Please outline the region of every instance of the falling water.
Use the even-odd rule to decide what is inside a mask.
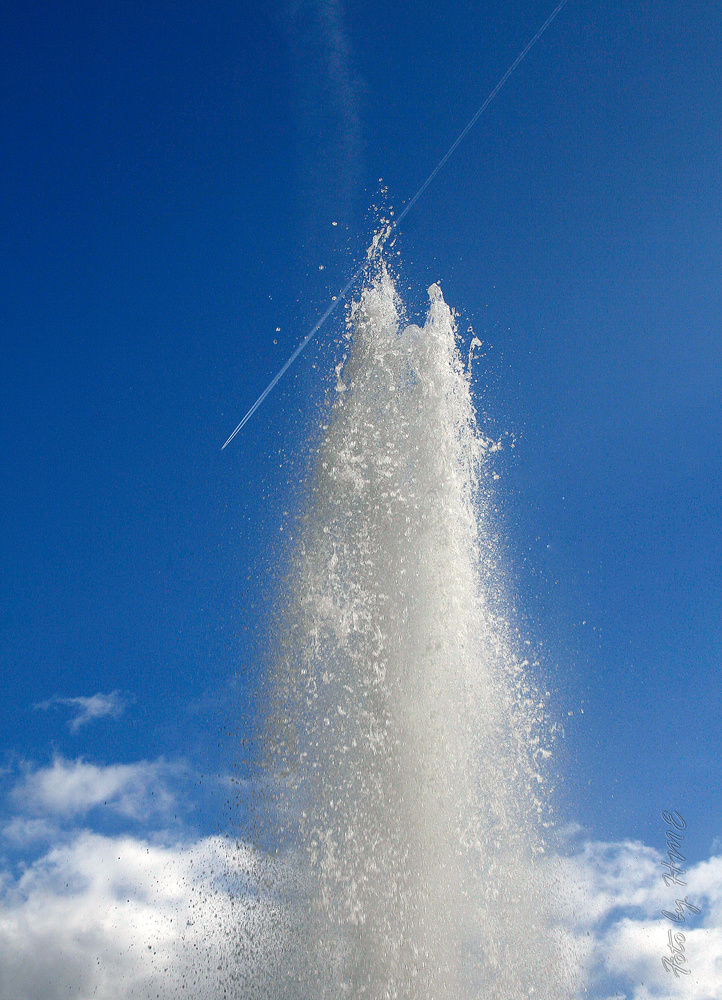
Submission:
[[[308,490],[308,506],[294,563],[266,738],[271,794],[264,807],[273,820],[275,844],[286,874],[265,925],[263,995],[364,1000],[447,1000],[566,996],[563,952],[552,925],[552,894],[546,871],[544,830],[549,818],[542,764],[547,755],[544,710],[500,610],[499,572],[487,517],[490,453],[499,447],[479,431],[452,313],[434,284],[424,327],[406,324],[393,280],[381,262],[347,317],[346,348]]]

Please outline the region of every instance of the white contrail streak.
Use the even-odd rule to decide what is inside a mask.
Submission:
[[[319,319],[316,324],[301,343],[297,347],[282,367],[273,378],[245,415],[223,445],[221,451],[225,448],[242,428],[303,350],[344,298],[353,284],[360,275],[366,266],[366,260],[356,270],[339,294]]]
[[[531,49],[564,6],[568,0],[561,0],[556,7],[509,67],[474,115],[408,203],[389,228],[388,236],[396,229],[455,151],[460,144]],[[294,351],[254,403],[222,446],[222,451],[229,444],[255,412],[295,360],[343,300],[353,284],[363,271],[367,262],[363,260],[339,294],[319,319],[316,324]]]

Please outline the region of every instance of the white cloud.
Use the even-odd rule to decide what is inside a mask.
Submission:
[[[32,708],[46,710],[56,706],[64,706],[76,709],[77,713],[67,724],[73,733],[93,721],[110,716],[114,718],[120,718],[127,705],[127,699],[117,690],[107,694],[99,693],[89,697],[61,697],[56,695],[49,699],[35,704]]]
[[[6,802],[14,809],[1,828],[7,849],[22,851],[25,860],[13,864],[0,854],[0,996],[5,1000],[91,1000],[114,1000],[188,997],[197,1000],[231,995],[243,981],[242,996],[271,998],[281,949],[279,942],[290,910],[274,900],[290,868],[262,856],[244,843],[213,837],[170,840],[167,831],[152,836],[105,835],[83,827],[94,807],[106,803],[117,815],[134,820],[151,818],[154,809],[164,817],[176,801],[166,785],[181,778],[183,768],[160,761],[102,767],[57,756],[49,768],[26,768]],[[32,847],[36,852],[34,861],[26,857]]]
[[[567,891],[569,899],[573,901],[578,921],[588,925],[601,922],[617,909],[634,908],[649,917],[655,912],[654,891],[658,889],[657,881],[661,882],[660,856],[657,851],[638,842],[626,841],[619,843],[586,842],[576,856],[566,860],[564,866],[568,880]]]
[[[664,885],[661,853],[638,842],[603,843],[587,841],[576,855],[561,861],[568,909],[566,925],[580,963],[582,983],[588,997],[624,997],[631,1000],[717,1000],[722,979],[722,858],[716,856],[695,865],[686,864],[686,887]],[[668,935],[682,932],[685,960],[677,977],[663,967],[662,958],[672,959]],[[676,924],[661,914],[664,909],[675,912],[675,896],[686,896],[701,912],[693,918],[688,910],[685,922]]]
[[[7,1000],[55,1000],[61,998],[111,1000],[187,996],[195,1000],[219,996],[237,955],[235,927],[243,926],[248,934],[263,939],[274,920],[274,904],[259,899],[257,888],[264,866],[247,846],[231,847],[219,838],[207,838],[190,844],[160,845],[129,837],[104,837],[84,829],[67,844],[50,850],[13,881],[6,872],[0,882],[0,995]],[[245,894],[237,892],[243,878]]]
[[[179,774],[179,765],[171,765],[162,760],[105,766],[94,765],[79,759],[69,761],[57,755],[50,767],[27,771],[11,793],[11,801],[24,812],[34,815],[59,817],[65,819],[84,815],[94,808],[102,806],[130,819],[141,819],[156,815],[170,815],[176,799],[168,786],[168,779]]]
[[[33,818],[29,819],[21,816],[13,816],[10,821],[3,826],[1,832],[3,837],[17,847],[25,847],[38,841],[51,841],[57,834],[57,827],[45,818]]]

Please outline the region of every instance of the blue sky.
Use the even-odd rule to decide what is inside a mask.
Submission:
[[[193,844],[219,857],[236,815],[226,793],[262,700],[266,640],[305,456],[334,359],[342,319],[331,321],[230,447],[219,450],[231,430],[356,267],[373,235],[381,205],[401,210],[550,11],[550,4],[304,3],[7,5],[0,20],[0,152],[2,389],[1,656],[5,697],[0,706],[1,892],[6,913],[22,914],[51,887],[54,851],[78,858],[83,844],[152,844],[159,870],[185,871]],[[722,36],[716,4],[569,2],[400,227],[394,262],[411,315],[421,315],[429,283],[439,280],[468,345],[471,326],[486,348],[474,366],[477,407],[486,431],[507,442],[498,461],[498,530],[521,634],[539,652],[553,711],[566,728],[558,756],[560,824],[586,845],[619,845],[614,859],[666,850],[661,809],[676,809],[687,819],[689,859],[709,902],[699,921],[719,921],[720,771],[722,319]],[[664,885],[646,869],[645,920]],[[656,994],[633,971],[625,988],[636,1000]],[[619,912],[642,868],[617,884]],[[33,991],[5,970],[17,998]],[[586,848],[590,871],[610,854]],[[97,984],[79,971],[74,996]]]

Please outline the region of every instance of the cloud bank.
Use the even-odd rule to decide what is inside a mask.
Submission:
[[[274,895],[284,866],[272,863],[246,844],[225,838],[189,836],[174,817],[194,778],[184,766],[160,760],[104,766],[56,757],[48,767],[23,766],[6,796],[0,818],[0,996],[5,1000],[65,1000],[192,997],[198,1000],[223,996],[228,983],[238,981],[239,960],[249,980],[264,989],[268,946],[284,919]],[[103,827],[110,811],[114,822],[134,827],[135,832],[108,833]],[[184,796],[181,785],[184,775],[188,778]]]
[[[262,856],[248,844],[226,838],[190,836],[172,822],[183,793],[184,767],[161,760],[106,766],[56,757],[48,767],[24,767],[6,795],[0,829],[0,995],[6,1000],[68,1000],[191,997],[196,1000],[234,996],[247,998],[283,996],[292,962],[289,956],[305,946],[289,939],[295,925],[287,890],[293,887],[292,866]],[[612,843],[583,840],[577,827],[577,848],[570,857],[550,858],[561,882],[566,908],[561,929],[579,964],[578,996],[595,1000],[717,1000],[722,976],[722,857],[713,856],[685,869],[686,887],[664,885],[662,853],[630,839]],[[676,976],[663,967],[670,934],[684,933],[685,972]],[[678,925],[661,915],[682,894],[700,910]],[[108,812],[134,832],[109,833],[101,827]]]

